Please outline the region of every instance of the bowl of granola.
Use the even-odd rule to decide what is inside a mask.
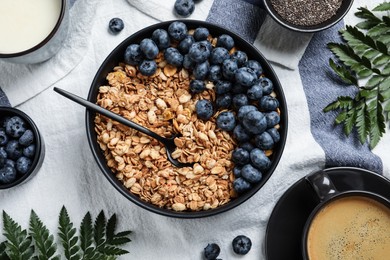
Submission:
[[[241,204],[254,195],[269,179],[277,166],[283,152],[287,134],[287,108],[282,88],[277,76],[269,63],[255,47],[236,34],[220,26],[202,21],[188,20],[176,20],[155,24],[141,30],[127,38],[112,51],[100,67],[91,85],[88,100],[141,125],[164,137],[177,136],[174,143],[177,147],[171,156],[183,163],[192,163],[191,167],[177,168],[168,161],[164,146],[154,139],[94,112],[86,110],[87,137],[93,154],[101,170],[112,185],[124,196],[134,203],[152,212],[171,217],[186,218],[206,217],[224,212]]]

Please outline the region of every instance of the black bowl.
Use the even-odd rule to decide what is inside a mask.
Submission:
[[[271,176],[277,166],[283,151],[287,135],[287,110],[285,98],[281,85],[274,71],[269,63],[261,53],[252,45],[236,34],[226,29],[216,25],[202,21],[188,20],[182,20],[190,30],[201,26],[209,29],[211,35],[214,37],[224,34],[228,34],[232,36],[237,47],[241,50],[245,51],[250,59],[254,59],[260,62],[263,68],[265,75],[273,81],[276,94],[280,103],[281,116],[280,127],[281,141],[275,146],[271,160],[272,164],[268,171],[263,173],[263,177],[260,183],[257,183],[252,189],[236,198],[226,204],[210,210],[191,212],[177,212],[155,206],[142,200],[137,196],[131,193],[116,177],[106,163],[105,157],[98,144],[94,120],[96,113],[88,110],[86,112],[86,125],[88,141],[94,156],[101,170],[112,185],[124,196],[134,203],[148,210],[165,216],[183,218],[194,218],[210,216],[224,212],[233,208],[241,204],[255,194],[267,181]],[[126,47],[132,43],[138,43],[146,37],[150,38],[153,31],[159,28],[166,29],[174,21],[167,21],[147,27],[137,32],[126,39],[115,48],[104,61],[97,72],[90,89],[88,96],[89,101],[96,103],[99,86],[107,85],[106,75],[123,60],[123,57]]]
[[[329,28],[333,26],[339,22],[348,12],[353,4],[353,0],[343,0],[339,8],[334,16],[327,20],[321,23],[314,25],[308,26],[296,25],[287,21],[279,15],[272,5],[271,0],[262,0],[261,5],[275,21],[286,28],[297,32],[310,33],[318,32]]]
[[[18,116],[24,120],[28,124],[28,128],[33,132],[36,146],[36,151],[29,170],[24,174],[22,176],[18,176],[14,182],[7,184],[0,184],[0,189],[6,189],[17,186],[30,180],[39,170],[43,162],[45,155],[45,147],[43,139],[36,125],[30,117],[26,114],[20,110],[14,108],[8,107],[0,107],[0,119],[10,116]]]

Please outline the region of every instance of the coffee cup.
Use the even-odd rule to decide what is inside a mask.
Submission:
[[[302,251],[303,259],[307,260],[320,259],[386,259],[390,254],[390,200],[376,193],[360,190],[352,190],[339,192],[334,185],[326,172],[320,171],[310,174],[305,178],[308,184],[313,188],[314,192],[318,198],[319,202],[308,218],[304,227],[302,239]]]
[[[8,62],[28,64],[41,62],[50,58],[58,52],[62,45],[68,33],[69,21],[69,5],[67,0],[38,0],[34,1],[28,0],[4,0],[0,2],[0,59]]]

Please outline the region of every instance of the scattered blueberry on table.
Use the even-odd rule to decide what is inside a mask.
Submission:
[[[13,116],[11,117],[0,118],[0,184],[7,184],[11,183],[28,172],[31,166],[35,153],[34,133],[28,128],[28,124],[19,116]]]
[[[112,18],[109,22],[109,29],[112,33],[116,34],[120,32],[124,29],[124,23],[122,19],[118,18]]]
[[[215,243],[210,243],[212,244],[208,244],[204,249],[204,256],[206,260],[215,260],[218,256],[220,253],[220,249],[219,245]]]
[[[176,0],[174,5],[174,9],[175,11],[179,16],[186,17],[190,16],[194,11],[195,9],[195,5],[194,0]]]
[[[232,242],[233,251],[237,254],[241,255],[245,255],[246,254],[250,251],[252,244],[251,240],[246,236],[244,235],[238,235],[240,236],[235,237]]]

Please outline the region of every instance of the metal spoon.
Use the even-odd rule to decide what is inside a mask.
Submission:
[[[172,157],[172,153],[175,151],[176,147],[173,140],[179,135],[175,135],[169,138],[165,138],[146,128],[136,123],[95,104],[76,95],[59,88],[54,87],[54,91],[71,100],[91,110],[103,115],[120,123],[143,133],[151,137],[156,139],[164,145],[166,149],[168,160],[175,166],[180,168],[185,167],[191,167],[194,163],[182,163]]]

